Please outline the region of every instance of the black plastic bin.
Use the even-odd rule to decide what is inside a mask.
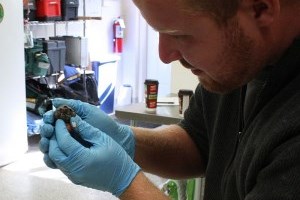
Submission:
[[[77,20],[78,18],[78,14],[79,0],[62,0],[61,8],[62,14],[62,20],[66,21],[71,20]]]
[[[59,73],[63,71],[64,69],[66,53],[66,46],[64,41],[54,40],[45,40],[47,41],[43,41],[43,52],[44,52],[48,55],[50,62],[50,67],[48,71],[48,75],[54,74],[55,73]]]

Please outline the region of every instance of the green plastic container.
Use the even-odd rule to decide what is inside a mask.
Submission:
[[[48,57],[46,53],[36,53],[34,56],[34,60],[35,60],[33,64],[32,74],[35,76],[45,76],[47,73],[50,66],[50,62]]]
[[[168,180],[163,186],[162,191],[166,193],[170,198],[172,200],[194,200],[195,186],[195,179],[189,179],[187,180],[180,180],[182,181],[176,180]],[[180,192],[185,192],[183,193]]]

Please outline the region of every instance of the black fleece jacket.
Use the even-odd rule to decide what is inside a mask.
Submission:
[[[195,94],[192,98],[189,107],[185,113],[184,118],[179,125],[185,129],[194,141],[205,160],[206,168],[205,200],[212,200],[294,200],[300,200],[300,38],[293,43],[276,65],[265,68],[263,75],[252,81],[246,86],[225,95],[219,95],[208,92],[199,85],[196,89]]]

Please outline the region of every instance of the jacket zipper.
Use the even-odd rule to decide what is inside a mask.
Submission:
[[[240,95],[238,119],[238,132],[236,135],[236,140],[234,150],[231,157],[230,161],[225,170],[221,185],[222,185],[222,192],[224,195],[226,187],[229,173],[236,155],[238,147],[242,137],[243,130],[245,125],[244,118],[244,108],[245,96],[247,88],[247,86],[246,85],[241,88]]]

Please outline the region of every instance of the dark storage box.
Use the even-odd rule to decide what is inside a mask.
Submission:
[[[37,20],[44,21],[52,21],[61,20],[61,0],[36,0],[36,5],[37,9],[36,16]]]
[[[36,20],[36,1],[34,0],[29,0],[28,3],[28,5],[24,5],[23,11],[24,17],[24,19],[27,19],[28,17],[29,21],[33,21]]]
[[[48,55],[50,62],[50,67],[48,71],[48,75],[54,74],[55,73],[59,73],[64,70],[65,61],[66,51],[66,46],[64,41],[54,40],[46,40],[48,41],[43,41],[43,52],[44,52]]]
[[[67,47],[66,54],[66,64],[73,64],[77,66],[84,67],[88,66],[89,62],[88,49],[88,42],[86,37],[85,37],[63,36],[61,37],[50,37],[50,39],[55,40],[61,40],[65,41],[66,49]]]
[[[62,5],[61,9],[62,13],[62,20],[66,20],[64,21],[71,20],[77,20],[78,18],[78,14],[79,0],[62,0]]]

